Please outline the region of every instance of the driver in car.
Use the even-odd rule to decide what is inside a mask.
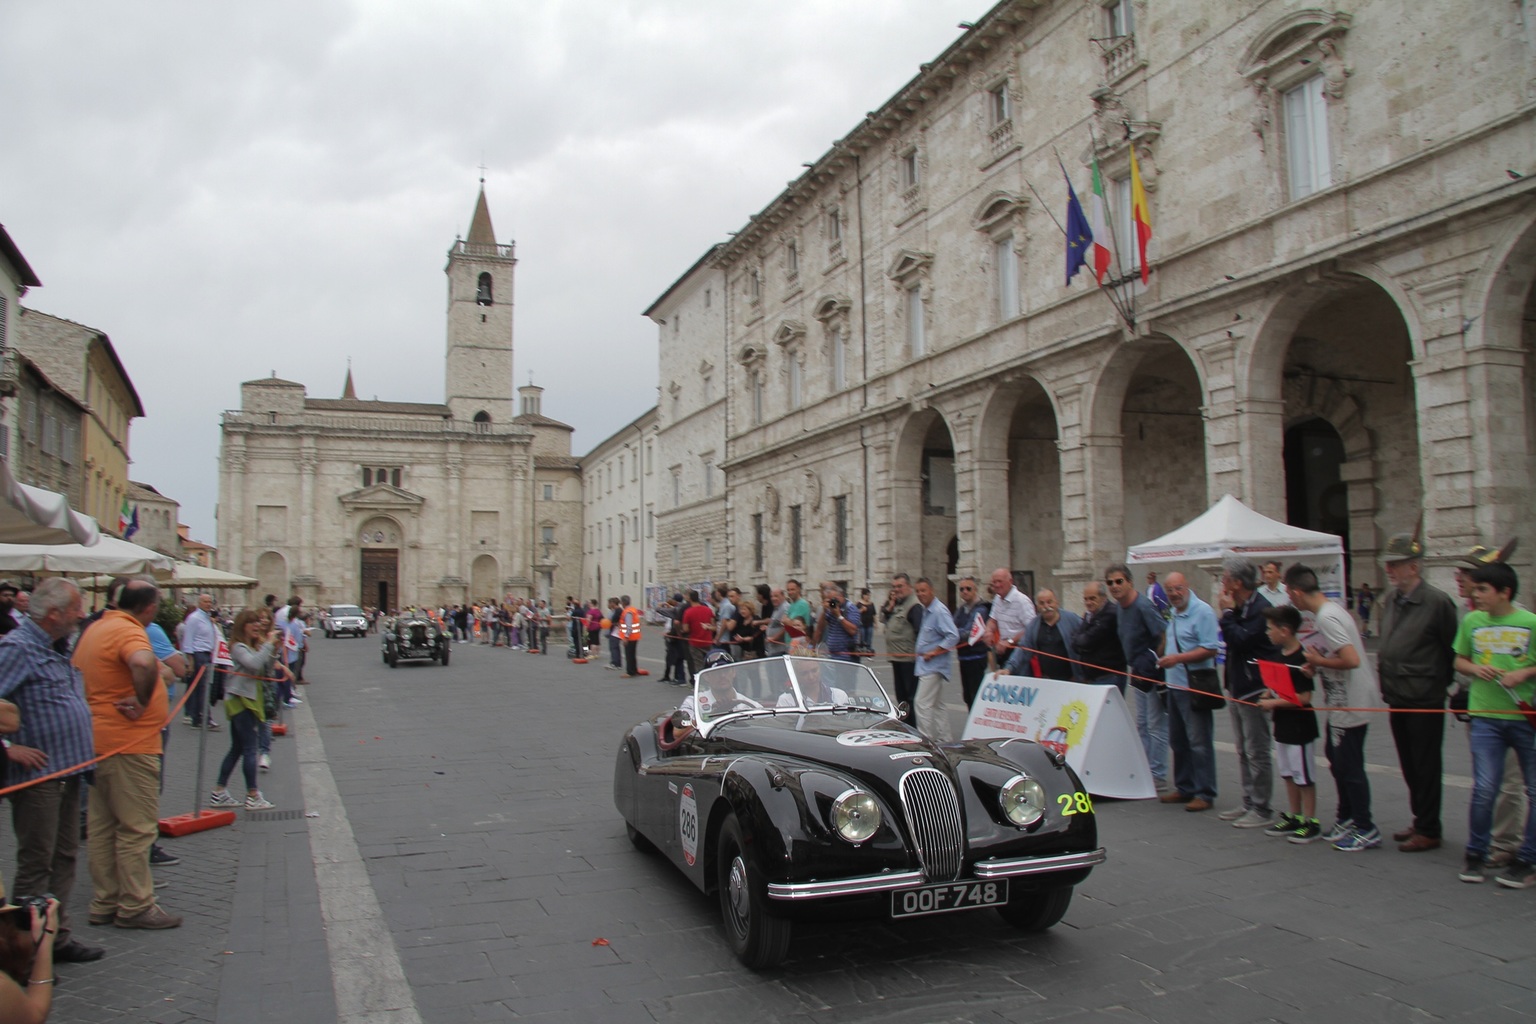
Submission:
[[[678,709],[688,717],[696,720],[700,717],[715,717],[742,710],[762,709],[764,705],[737,692],[734,687],[732,673],[722,671],[702,676],[708,688],[697,693],[697,704],[694,694],[686,697]]]
[[[824,706],[846,706],[852,703],[844,690],[834,687],[828,686],[822,678],[822,666],[808,662],[794,666],[807,707]],[[792,690],[782,694],[778,699],[777,706],[781,708],[791,708],[796,706],[795,695]]]

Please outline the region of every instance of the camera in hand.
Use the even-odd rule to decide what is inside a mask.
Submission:
[[[46,914],[49,901],[55,898],[50,894],[45,894],[41,896],[12,896],[9,901],[12,905],[3,912],[12,919],[12,924],[21,929],[31,928],[31,919],[30,908],[37,907],[40,916]]]

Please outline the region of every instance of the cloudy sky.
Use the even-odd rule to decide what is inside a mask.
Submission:
[[[790,179],[903,84],[991,6],[987,0],[313,0],[253,3],[11,1],[0,6],[0,95],[6,98],[0,149],[0,218],[44,283],[23,304],[106,331],[127,366],[148,413],[131,428],[132,476],[178,499],[194,537],[214,541],[219,415],[239,404],[238,382],[272,373],[307,384],[311,397],[339,397],[349,357],[360,397],[442,402],[445,250],[468,227],[482,162],[497,238],[518,243],[515,378],[546,386],[544,412],[576,426],[574,449],[580,455],[656,401],[656,328],[639,314],[704,252],[768,203]]]

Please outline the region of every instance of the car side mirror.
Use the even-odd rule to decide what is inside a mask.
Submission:
[[[902,701],[897,704],[895,717],[899,719],[905,720],[909,718],[911,713],[911,706],[907,701]]]
[[[677,709],[672,714],[671,719],[674,730],[679,731],[690,729],[694,726],[694,721],[692,715],[681,709]]]

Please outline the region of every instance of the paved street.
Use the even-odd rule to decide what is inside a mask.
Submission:
[[[682,691],[659,683],[660,641],[648,636],[641,659],[654,676],[627,682],[599,665],[456,644],[451,665],[382,666],[376,641],[315,638],[305,706],[290,714],[293,733],[274,742],[274,768],[263,785],[280,810],[241,817],[235,826],[164,843],[184,861],[158,871],[163,905],[188,917],[183,929],[158,934],[83,927],[89,882],[83,863],[73,903],[82,938],[108,945],[109,958],[94,965],[62,965],[53,1021],[257,1022],[685,1021],[1224,1021],[1511,1021],[1536,1015],[1536,894],[1456,882],[1467,800],[1464,731],[1449,735],[1446,849],[1413,857],[1388,849],[1347,856],[1320,844],[1298,847],[1163,804],[1098,802],[1100,830],[1111,859],[1082,886],[1064,922],[1047,935],[1022,937],[991,914],[958,914],[902,925],[806,925],[785,968],[757,975],[740,967],[724,947],[716,907],[662,860],[633,851],[610,799],[613,754],[623,728],[677,701]],[[169,752],[165,814],[187,810],[197,733],[177,722]],[[1387,830],[1408,821],[1402,783],[1390,772],[1372,775],[1379,823]],[[1385,724],[1372,730],[1371,762],[1394,765]],[[1221,752],[1223,807],[1237,786],[1230,746]],[[207,735],[210,774],[229,741],[224,731]],[[0,859],[10,877],[15,858],[7,836]],[[1324,778],[1321,804],[1331,808],[1332,783]]]

